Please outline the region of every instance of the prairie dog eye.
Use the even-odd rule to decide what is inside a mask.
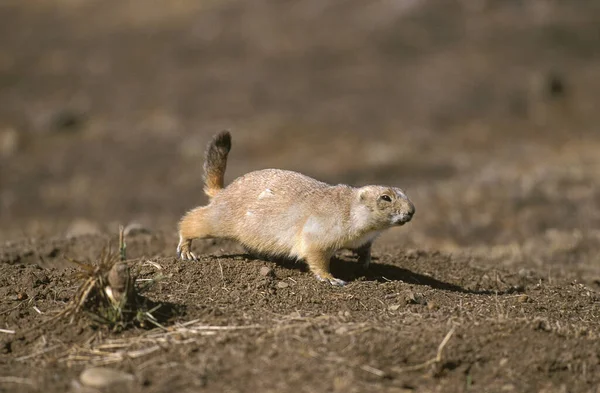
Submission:
[[[390,202],[392,201],[390,196],[385,194],[380,196],[380,199],[385,201]]]

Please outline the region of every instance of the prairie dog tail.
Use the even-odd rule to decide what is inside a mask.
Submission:
[[[227,163],[227,157],[231,147],[231,134],[227,131],[222,131],[213,137],[211,141],[207,146],[204,165],[204,180],[205,182],[204,191],[209,198],[213,198],[224,185],[224,175]]]

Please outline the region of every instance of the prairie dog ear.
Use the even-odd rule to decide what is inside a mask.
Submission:
[[[366,198],[368,194],[368,189],[367,189],[364,187],[363,187],[358,190],[358,195],[359,201],[364,201]]]

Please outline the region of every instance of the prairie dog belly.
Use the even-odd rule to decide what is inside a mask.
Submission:
[[[266,208],[262,206],[249,206],[243,217],[237,225],[237,235],[240,241],[260,251],[273,252],[277,254],[288,254],[294,245],[298,231],[298,227],[302,221],[301,209],[297,206],[291,205],[285,211]]]

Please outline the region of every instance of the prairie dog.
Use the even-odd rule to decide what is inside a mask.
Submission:
[[[333,277],[330,271],[330,259],[339,249],[353,249],[364,267],[368,269],[371,259],[371,244],[382,231],[391,227],[403,225],[411,220],[415,211],[414,205],[400,188],[372,185],[357,188],[346,185],[330,185],[293,171],[270,169],[254,171],[239,177],[225,188],[223,179],[228,155],[231,148],[231,134],[225,130],[215,136],[207,146],[204,167],[205,192],[210,200],[208,205],[195,208],[184,215],[179,222],[179,243],[176,254],[183,260],[198,260],[191,250],[192,240],[196,238],[229,238],[237,241],[250,250],[262,255],[289,257],[304,260],[318,279],[339,286],[346,285],[344,281]]]

